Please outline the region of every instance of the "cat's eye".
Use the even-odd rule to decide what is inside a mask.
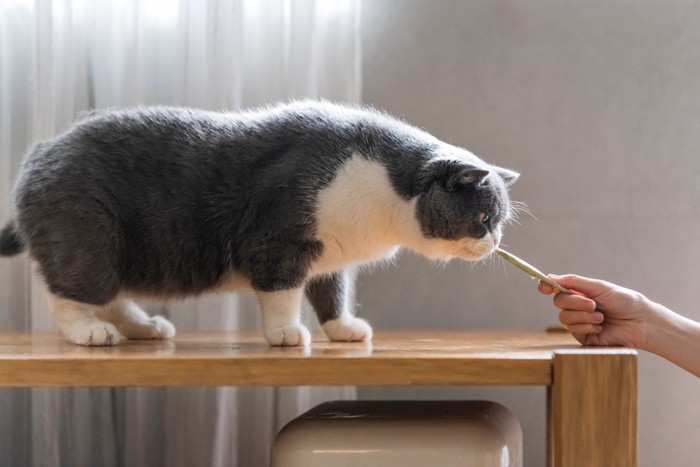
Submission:
[[[488,214],[482,213],[481,213],[479,217],[480,217],[480,222],[484,224],[486,224],[490,221],[490,217]]]

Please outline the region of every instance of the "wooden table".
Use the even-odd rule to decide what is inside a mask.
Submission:
[[[602,466],[637,466],[637,352],[622,348],[581,348],[568,334],[559,332],[523,332],[423,331],[377,332],[373,343],[330,343],[319,339],[309,348],[270,348],[257,333],[214,334],[200,333],[182,333],[172,341],[127,341],[116,347],[79,347],[68,344],[57,334],[0,334],[0,387],[199,386],[310,385],[538,385],[548,387],[548,463],[550,467]]]

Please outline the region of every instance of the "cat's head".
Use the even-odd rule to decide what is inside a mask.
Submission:
[[[492,253],[499,244],[502,236],[502,227],[513,215],[507,188],[517,180],[519,174],[511,170],[491,165],[468,153],[468,158],[438,158],[430,162],[423,172],[422,188],[416,204],[416,214],[424,240],[417,249],[419,253],[434,259],[448,259],[454,257],[470,260],[478,260]]]

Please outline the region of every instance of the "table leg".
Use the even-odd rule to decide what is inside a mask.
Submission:
[[[554,351],[552,384],[548,389],[548,467],[637,467],[637,351],[622,348],[615,352],[584,348],[585,349]]]

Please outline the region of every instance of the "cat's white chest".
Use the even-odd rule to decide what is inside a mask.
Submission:
[[[338,238],[334,236],[327,236],[322,241],[324,248],[323,254],[312,264],[311,273],[314,275],[336,271],[340,270],[348,266],[370,263],[391,258],[397,253],[400,247],[396,245],[391,245],[381,244],[378,242],[374,245],[363,244],[359,242],[355,242],[350,238]]]
[[[382,164],[354,155],[342,166],[331,184],[319,192],[317,200],[317,225],[316,236],[323,244],[323,253],[312,265],[312,275],[336,271],[353,264],[369,263],[393,256],[399,250],[401,236],[397,229],[414,208],[414,204],[401,199],[395,192],[391,185],[386,168]]]

